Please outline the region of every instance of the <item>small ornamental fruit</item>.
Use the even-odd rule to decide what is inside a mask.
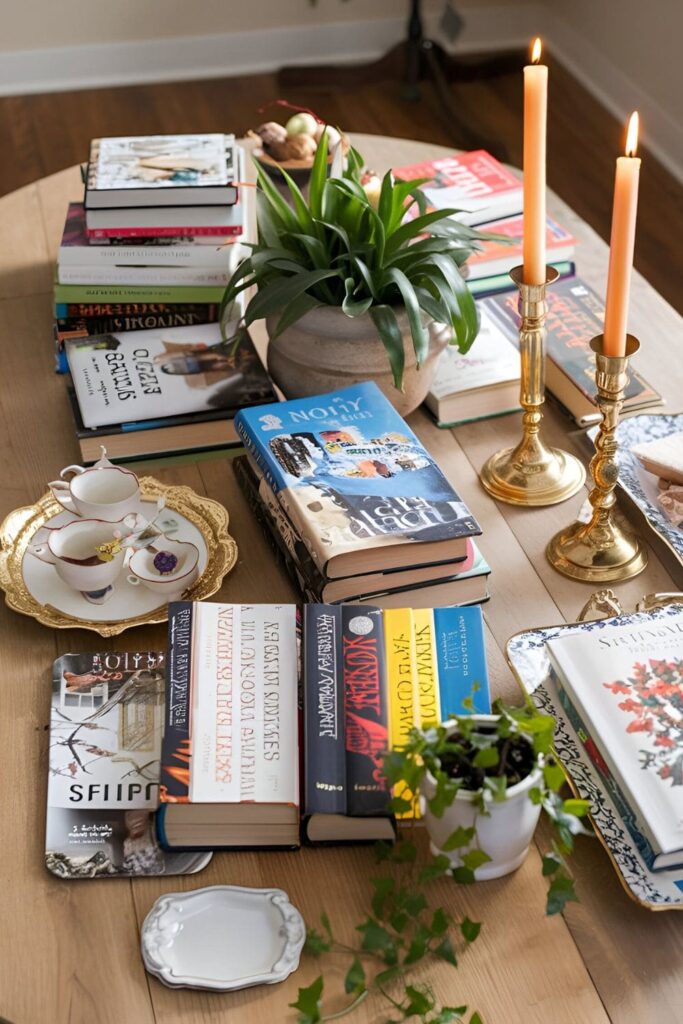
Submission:
[[[178,562],[176,555],[167,551],[159,551],[155,556],[153,560],[153,567],[162,575],[166,575],[171,573],[176,569]]]
[[[288,120],[285,126],[287,134],[291,136],[303,134],[313,136],[317,126],[316,118],[311,114],[303,112],[294,115]]]
[[[256,133],[260,136],[264,146],[267,148],[274,144],[283,144],[288,136],[285,127],[276,122],[270,121],[261,125],[256,129]]]

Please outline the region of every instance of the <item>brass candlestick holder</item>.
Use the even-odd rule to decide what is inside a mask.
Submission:
[[[482,468],[480,477],[483,487],[495,498],[514,505],[531,506],[545,506],[562,502],[577,493],[585,481],[585,469],[576,457],[560,449],[547,447],[540,434],[543,404],[545,400],[545,346],[546,288],[560,276],[555,268],[548,266],[545,284],[530,285],[523,282],[523,267],[511,270],[511,277],[520,290],[519,308],[521,317],[519,336],[521,363],[520,403],[524,410],[522,439],[516,447],[502,450],[491,457]]]
[[[595,441],[596,452],[589,465],[594,484],[589,496],[593,511],[588,523],[578,521],[556,534],[547,546],[546,555],[551,565],[562,574],[574,579],[597,583],[626,580],[640,573],[647,566],[647,552],[639,537],[621,526],[614,517],[615,496],[614,491],[618,480],[617,443],[615,435],[628,377],[627,369],[629,358],[639,350],[639,343],[635,337],[627,336],[626,354],[622,357],[606,356],[603,351],[603,336],[599,335],[590,342],[596,358],[597,402],[603,417]]]

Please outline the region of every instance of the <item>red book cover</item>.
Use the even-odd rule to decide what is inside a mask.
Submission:
[[[522,261],[523,215],[505,218],[485,224],[482,229],[494,234],[503,235],[511,240],[511,244],[497,241],[485,241],[477,243],[482,247],[467,260],[468,266],[477,266],[500,260],[507,260],[513,267]],[[564,251],[574,247],[576,243],[574,236],[554,220],[548,217],[546,231],[546,246],[549,258],[554,258],[556,252],[561,251],[563,259],[569,259],[570,255],[564,255]]]
[[[394,169],[395,176],[405,180],[429,178],[429,190],[443,189],[448,190],[449,200],[438,205],[448,205],[470,199],[481,201],[491,197],[513,192],[521,192],[521,181],[510,171],[490,154],[484,150],[478,150]]]

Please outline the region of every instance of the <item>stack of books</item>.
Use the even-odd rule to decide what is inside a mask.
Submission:
[[[481,611],[479,607],[384,611],[368,605],[305,605],[302,622],[295,604],[249,605],[181,602],[170,605],[166,704],[157,831],[163,847],[170,850],[260,847],[296,847],[301,843],[393,841],[396,827],[389,807],[391,794],[383,774],[383,756],[387,750],[401,746],[412,728],[469,712],[463,701],[472,696],[475,711],[489,712],[490,705]],[[304,691],[299,698],[299,640]]]
[[[428,452],[374,383],[363,383],[334,393],[242,410],[235,418],[235,426],[248,454],[233,461],[234,470],[252,510],[306,600],[320,603],[367,602],[384,608],[420,604],[434,606],[478,603],[487,599],[490,569],[474,541],[482,530]]]
[[[207,323],[218,319],[218,305],[237,258],[233,242],[241,235],[245,221],[244,198],[238,184],[243,177],[242,152],[231,135],[213,134],[103,138],[92,141],[87,169],[83,203],[70,203],[58,257],[55,291],[55,334],[58,370],[67,371],[62,349],[66,339],[103,333]]]
[[[547,642],[547,649],[561,704],[603,783],[646,865],[653,871],[683,867],[683,611],[679,610],[657,622],[601,623],[599,630],[558,637]]]

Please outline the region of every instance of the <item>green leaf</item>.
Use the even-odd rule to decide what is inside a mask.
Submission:
[[[305,945],[305,950],[312,955],[317,956],[330,950],[331,946],[331,942],[325,940],[321,934],[314,928],[308,928],[307,931]]]
[[[499,762],[499,752],[495,746],[491,746],[478,750],[473,759],[474,766],[483,769],[497,766]]]
[[[319,976],[311,985],[305,988],[299,988],[297,1000],[288,1006],[299,1011],[298,1024],[317,1024],[322,1020],[321,1007],[320,1005],[324,984],[322,976]]]
[[[584,816],[588,813],[590,806],[589,801],[580,799],[568,799],[563,802],[563,810],[565,814],[573,815],[579,818]]]
[[[313,217],[318,218],[322,217],[323,192],[327,177],[328,141],[327,131],[321,135],[315,155],[309,179],[309,207]]]
[[[438,945],[433,948],[433,953],[439,958],[448,962],[454,966],[457,966],[457,957],[452,943],[449,937],[445,936]]]
[[[389,931],[369,916],[363,924],[356,926],[356,930],[360,932],[363,936],[361,948],[366,951],[378,951],[383,954],[387,963],[395,963],[397,958],[396,945]]]
[[[279,167],[280,171],[286,183],[292,199],[295,213],[301,230],[313,234],[315,230],[314,223],[310,210],[298,186],[294,180],[283,167]]]
[[[479,1014],[475,1011],[470,1018],[469,1024],[483,1024],[482,1019]]]
[[[543,770],[544,780],[547,787],[555,792],[560,789],[564,783],[565,779],[565,774],[563,768],[556,762],[552,760],[544,765]]]
[[[316,270],[303,272],[293,276],[276,280],[261,289],[249,304],[245,317],[247,326],[257,320],[278,312],[294,299],[316,284],[329,278],[337,276],[337,270]]]
[[[552,881],[548,890],[546,904],[546,913],[549,917],[564,910],[566,903],[571,901],[578,902],[578,898],[575,892],[573,880],[563,872],[557,875]]]
[[[272,212],[280,223],[281,228],[287,231],[296,231],[298,227],[297,220],[293,211],[277,188],[267,172],[256,162],[255,164],[258,184],[265,199]]]
[[[442,845],[441,849],[447,852],[462,848],[470,844],[474,837],[476,831],[474,827],[466,828],[462,826],[458,826],[455,830]]]
[[[295,298],[285,306],[272,334],[271,338],[277,337],[285,330],[308,312],[322,305],[320,301],[311,296],[307,293],[303,293]]]
[[[466,915],[461,922],[460,927],[461,932],[465,941],[469,943],[475,941],[479,934],[481,929],[481,923],[471,921]]]
[[[439,855],[433,858],[432,862],[426,865],[422,868],[418,877],[420,884],[422,884],[443,876],[451,868],[451,859],[444,855]]]
[[[387,305],[377,305],[370,308],[369,312],[388,355],[395,387],[399,390],[403,391],[403,376],[405,360],[403,340],[399,326],[393,309]]]
[[[452,869],[452,876],[456,882],[467,885],[475,883],[475,878],[474,871],[470,868],[466,866],[459,866]]]
[[[434,1006],[434,1000],[427,991],[423,989],[419,989],[414,986],[406,985],[406,995],[409,1001],[409,1005],[403,1011],[407,1019],[410,1015],[422,1016],[430,1011]]]
[[[405,839],[400,839],[394,848],[392,860],[396,863],[414,863],[417,857],[417,848],[415,844]]]
[[[418,300],[411,282],[401,270],[394,267],[387,269],[382,278],[382,287],[386,287],[387,283],[392,283],[398,290],[403,301],[410,328],[413,345],[419,367],[426,357],[429,346],[429,339],[427,331],[423,324]]]
[[[328,915],[324,910],[321,914],[321,923],[328,935],[330,940],[333,941],[333,936],[329,919]]]
[[[356,283],[352,277],[345,278],[345,296],[342,305],[342,310],[347,316],[354,317],[360,316],[367,312],[373,301],[372,296],[356,299],[354,297],[354,291],[356,287]]]
[[[401,973],[401,968],[398,966],[392,966],[382,971],[375,975],[374,982],[380,988],[394,981]]]
[[[428,948],[429,932],[423,927],[417,928],[417,930],[410,943],[408,951],[403,962],[406,966],[416,963],[424,957]]]
[[[427,906],[427,902],[424,894],[418,892],[406,896],[404,904],[406,912],[413,918],[417,918]]]
[[[548,854],[543,857],[542,864],[542,872],[543,876],[548,876],[553,874],[559,870],[562,865],[562,862],[559,857],[554,854]]]
[[[479,849],[473,849],[463,854],[461,858],[465,867],[474,871],[479,867],[486,863],[490,862],[491,858],[483,851]]]
[[[364,969],[357,955],[353,960],[345,978],[344,987],[346,994],[359,993],[365,990],[366,986],[366,978]]]
[[[444,934],[448,929],[450,921],[448,916],[443,908],[439,907],[434,912],[431,924],[431,933],[433,937],[438,937]]]
[[[375,890],[372,897],[371,905],[375,916],[379,918],[383,917],[387,898],[395,892],[395,882],[393,878],[388,877],[384,877],[370,880]]]

